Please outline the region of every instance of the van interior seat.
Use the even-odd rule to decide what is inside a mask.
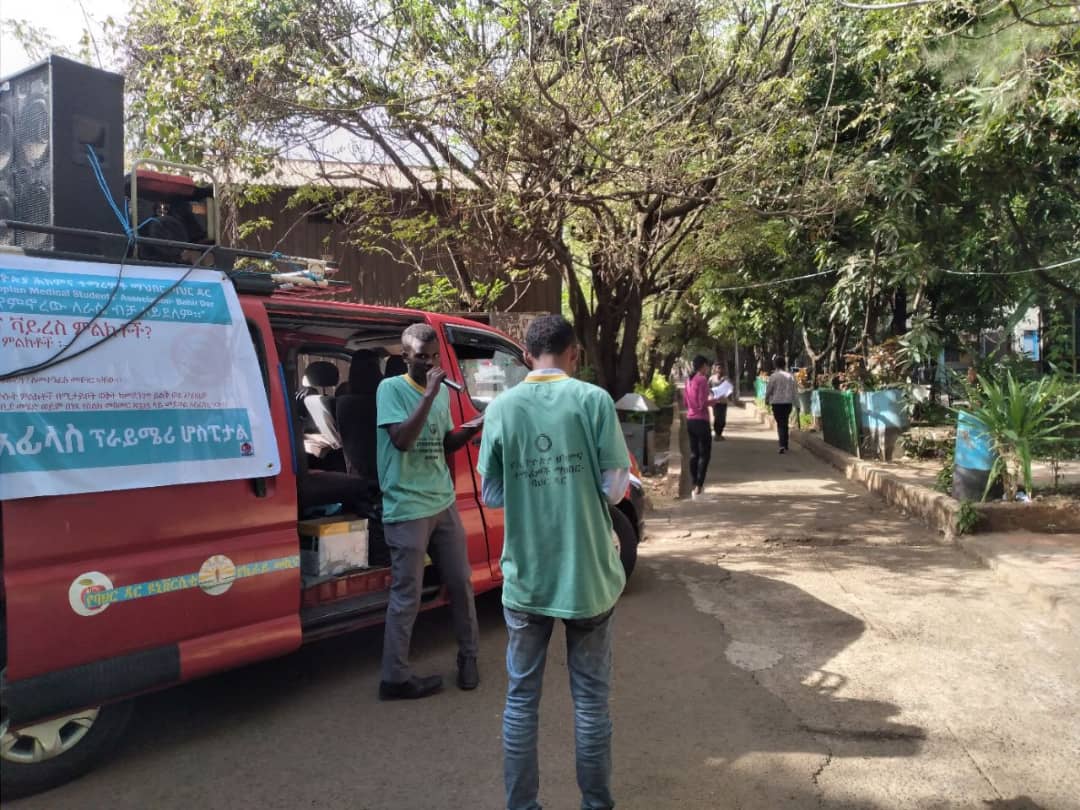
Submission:
[[[407,373],[407,365],[404,359],[399,355],[391,355],[387,360],[385,366],[385,375],[387,378]]]
[[[347,472],[373,480],[377,479],[376,442],[377,420],[376,393],[383,376],[379,369],[379,358],[375,353],[367,350],[357,350],[353,356],[349,368],[348,394],[338,397],[336,403],[336,415],[344,452]]]
[[[340,449],[342,445],[341,437],[336,419],[334,397],[323,393],[319,389],[334,389],[339,383],[339,372],[337,366],[330,362],[321,360],[309,363],[305,370],[302,380],[302,401],[318,433],[326,440],[326,444],[332,449]]]

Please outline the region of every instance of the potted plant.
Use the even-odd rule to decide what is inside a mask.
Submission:
[[[905,404],[905,392],[903,386],[903,364],[899,355],[900,343],[891,337],[872,352],[868,368],[861,378],[861,390],[858,396],[858,406],[860,429],[864,436],[863,443],[865,447],[886,460],[892,459],[898,437],[910,424],[909,414]]]
[[[969,410],[955,409],[958,415],[957,465],[960,461],[960,425],[967,427],[974,421],[982,431],[974,434],[993,451],[986,483],[981,497],[984,501],[999,478],[1007,500],[1014,501],[1021,485],[1030,497],[1033,487],[1032,462],[1036,449],[1052,447],[1065,441],[1067,431],[1080,424],[1067,417],[1067,409],[1080,398],[1080,390],[1068,393],[1059,377],[1043,377],[1025,382],[1018,381],[1011,369],[1007,368],[1001,381],[977,373],[975,385],[968,385]]]

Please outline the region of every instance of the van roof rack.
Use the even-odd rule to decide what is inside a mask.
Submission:
[[[116,257],[102,254],[12,247],[27,256],[116,263],[121,261],[134,266],[167,269],[190,266],[186,264],[135,259],[126,255],[129,243],[203,252],[214,255],[214,265],[205,269],[216,269],[226,274],[233,282],[239,293],[269,295],[283,290],[308,295],[334,294],[352,289],[350,283],[328,279],[339,270],[337,264],[327,260],[290,256],[279,253],[162,239],[135,235],[129,238],[127,234],[5,219],[0,219],[0,230],[83,237],[122,244],[122,253]],[[267,262],[286,269],[277,272],[237,269],[235,265],[238,257]]]

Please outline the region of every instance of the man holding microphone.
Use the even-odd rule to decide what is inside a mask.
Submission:
[[[441,676],[416,677],[408,666],[411,635],[420,605],[425,559],[428,549],[448,590],[458,648],[457,664],[459,688],[469,690],[478,686],[478,629],[465,532],[455,505],[455,490],[446,458],[480,431],[482,417],[453,430],[437,333],[428,324],[413,324],[402,334],[402,355],[408,372],[382,380],[377,391],[377,454],[379,482],[383,497],[383,521],[387,545],[391,553],[391,591],[386,617],[379,697],[384,700],[423,698],[442,689]]]

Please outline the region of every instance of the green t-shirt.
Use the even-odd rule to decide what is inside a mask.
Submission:
[[[612,524],[602,487],[602,470],[629,468],[629,459],[611,396],[598,387],[560,375],[533,376],[495,399],[486,410],[478,468],[482,477],[503,482],[505,510],[505,536],[501,564],[504,577],[503,604],[512,609],[562,618],[586,618],[600,615],[613,607],[625,585],[625,576],[613,538]]]
[[[377,390],[377,461],[379,482],[383,497],[383,522],[396,523],[429,517],[443,511],[454,503],[455,493],[444,451],[444,438],[452,429],[448,392],[441,389],[432,405],[420,435],[410,450],[402,451],[394,446],[386,426],[403,422],[413,413],[423,398],[423,389],[405,374],[382,380]]]

